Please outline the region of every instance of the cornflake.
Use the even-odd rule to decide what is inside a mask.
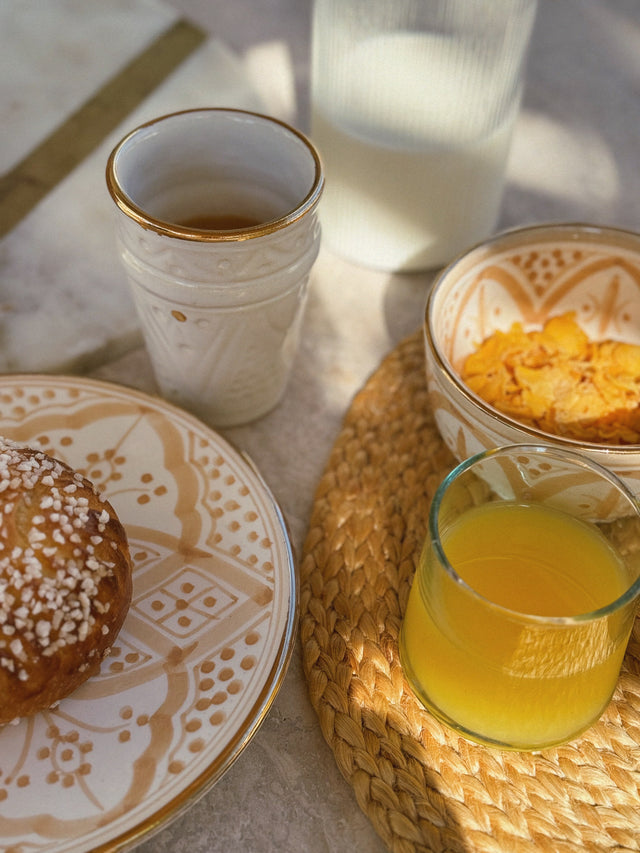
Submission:
[[[497,331],[488,338],[466,360],[461,375],[463,380],[473,392],[502,413],[524,424],[550,433],[580,441],[619,445],[640,443],[640,346],[611,340],[591,341],[575,320],[573,311],[549,319],[541,330],[525,332],[521,323],[514,323],[508,332]]]

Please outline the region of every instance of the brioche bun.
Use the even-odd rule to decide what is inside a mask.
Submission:
[[[132,587],[130,555],[125,531],[110,503],[100,497],[95,487],[81,474],[47,454],[0,438],[0,725],[54,706],[96,672],[121,628],[131,601]]]

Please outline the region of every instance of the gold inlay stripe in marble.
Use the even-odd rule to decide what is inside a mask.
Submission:
[[[199,28],[181,19],[159,36],[146,49],[103,85],[99,90],[12,169],[0,178],[0,237],[4,236],[16,225],[64,178],[103,141],[105,137],[165,79],[185,59],[204,41],[205,35]]]

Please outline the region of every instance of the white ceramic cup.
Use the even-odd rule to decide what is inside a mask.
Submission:
[[[113,150],[107,164],[107,186],[118,209],[116,242],[129,279],[146,344],[161,393],[172,402],[190,410],[213,426],[225,427],[252,421],[271,410],[283,396],[297,348],[311,268],[318,254],[320,238],[316,209],[324,184],[322,165],[314,147],[303,134],[274,118],[241,110],[210,108],[180,112],[158,118],[130,132]]]

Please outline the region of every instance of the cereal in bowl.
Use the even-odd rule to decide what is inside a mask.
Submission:
[[[574,311],[549,318],[541,330],[525,331],[521,323],[514,323],[507,332],[495,331],[465,360],[461,378],[474,393],[505,415],[546,432],[576,440],[615,445],[640,444],[640,346],[612,340],[592,341],[576,322]]]

